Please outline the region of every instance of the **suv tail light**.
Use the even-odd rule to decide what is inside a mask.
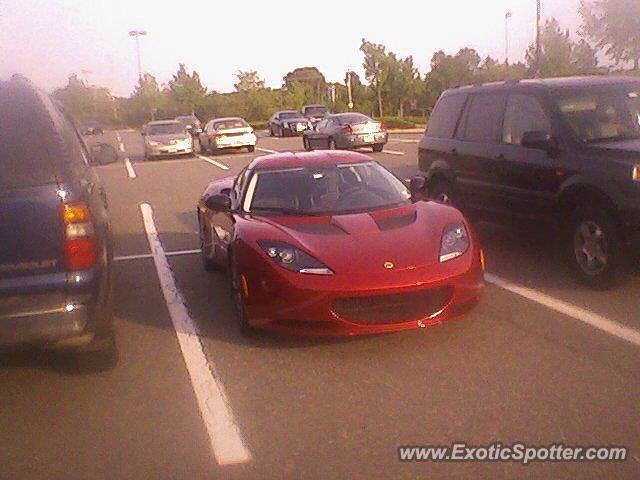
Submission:
[[[380,131],[385,131],[387,130],[387,126],[383,123],[380,123]]]
[[[349,134],[353,133],[353,129],[352,129],[351,125],[346,125],[341,128],[341,132],[344,133]]]
[[[61,208],[61,214],[65,229],[65,235],[64,244],[66,264],[67,269],[72,270],[80,270],[88,268],[92,266],[96,263],[97,255],[97,251],[94,226],[91,220],[91,214],[88,205],[82,201],[77,203],[63,204]]]

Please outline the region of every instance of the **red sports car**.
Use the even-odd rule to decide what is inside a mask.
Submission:
[[[200,200],[197,208],[204,265],[206,269],[228,268],[238,319],[243,328],[258,327],[281,331],[327,335],[350,335],[386,332],[430,326],[459,315],[476,304],[483,289],[483,257],[476,235],[457,209],[430,201],[414,200],[404,184],[370,157],[359,153],[339,151],[281,153],[256,158],[235,177],[215,181],[209,185]]]

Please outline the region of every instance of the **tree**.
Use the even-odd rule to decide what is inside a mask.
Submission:
[[[632,62],[635,71],[640,71],[640,0],[600,0],[590,1],[582,0],[579,12],[583,23],[581,33],[593,42],[597,50],[603,52],[618,64]]]
[[[236,91],[240,91],[259,90],[265,88],[265,81],[259,78],[257,71],[244,71],[238,70],[236,74],[238,81],[236,84],[234,84]]]
[[[70,75],[66,86],[53,92],[53,96],[64,106],[66,110],[76,122],[83,122],[88,120],[97,121],[108,124],[116,122],[116,103],[114,98],[108,89],[100,87],[87,85],[75,74]]]
[[[311,102],[321,102],[326,99],[327,85],[325,77],[316,67],[301,67],[287,73],[283,79],[283,87],[287,90],[291,90],[296,83],[306,84],[308,86],[311,93],[309,100]]]
[[[365,71],[365,77],[370,83],[370,87],[376,95],[378,106],[378,113],[381,118],[384,114],[383,99],[385,92],[389,88],[388,81],[392,73],[393,63],[386,51],[386,46],[379,44],[375,44],[362,39],[362,43],[360,49],[364,55],[363,67]]]
[[[194,70],[192,74],[188,73],[184,64],[180,64],[178,70],[173,76],[168,85],[168,92],[171,99],[172,99],[180,114],[191,114],[195,112],[196,108],[202,104],[206,95],[206,89],[202,85],[198,73]]]
[[[416,98],[421,83],[420,75],[413,62],[413,58],[411,56],[396,61],[395,68],[392,69],[393,76],[392,85],[392,90],[397,101],[398,107],[398,116],[404,117],[405,108],[410,101]]]
[[[546,77],[565,76],[583,73],[592,73],[597,65],[597,60],[594,50],[584,41],[577,43],[573,42],[567,29],[563,31],[558,21],[554,17],[546,20],[541,32],[541,51],[539,64],[536,69],[536,49],[535,44],[531,44],[526,52],[526,61],[531,71]]]
[[[143,123],[149,120],[154,120],[163,100],[156,78],[152,75],[148,73],[144,73],[139,79],[138,85],[135,88],[132,98],[137,111],[137,119],[136,123]]]

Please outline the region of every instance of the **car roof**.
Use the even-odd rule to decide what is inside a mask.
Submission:
[[[211,119],[211,122],[231,121],[234,120],[245,120],[241,117],[222,117],[218,118],[215,118]]]
[[[283,152],[257,157],[249,164],[249,168],[253,170],[261,170],[277,168],[290,168],[332,164],[351,163],[364,163],[374,161],[374,159],[362,153],[343,151],[314,151],[310,152]]]
[[[514,80],[510,80],[463,86],[450,88],[445,92],[449,94],[478,92],[485,91],[507,91],[523,89],[536,89],[556,90],[589,87],[598,87],[631,84],[636,84],[640,83],[640,78],[631,76],[581,76]]]
[[[149,122],[148,121],[147,126],[155,125],[174,124],[182,125],[181,122],[180,122],[176,120],[161,120],[159,121],[155,121]]]
[[[279,114],[280,113],[300,113],[299,111],[295,110],[282,110],[277,112],[275,112]]]
[[[341,113],[337,113],[329,115],[329,117],[334,118],[338,118],[345,117],[353,115],[358,115],[370,118],[369,116],[360,112],[343,112]]]

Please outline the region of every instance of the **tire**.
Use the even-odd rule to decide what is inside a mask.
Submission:
[[[269,127],[269,136],[274,137],[275,135],[273,128],[273,127],[271,124]]]
[[[428,194],[430,199],[439,203],[454,205],[455,201],[454,200],[455,196],[453,187],[451,183],[445,180],[438,180],[435,184],[428,189]]]
[[[336,150],[336,144],[333,138],[329,138],[328,141],[328,149],[331,150]]]
[[[237,262],[232,250],[229,255],[229,268],[228,272],[229,276],[231,293],[232,297],[235,316],[241,331],[245,334],[252,333],[253,329],[249,323],[244,302],[244,298],[241,286],[240,277],[237,270]]]
[[[384,144],[374,144],[372,148],[373,152],[378,152],[376,153],[382,152],[383,148],[384,148]]]
[[[306,152],[307,151],[312,151],[312,147],[311,146],[310,141],[307,137],[303,137],[303,146]]]
[[[604,208],[587,206],[577,207],[568,222],[566,241],[567,258],[573,273],[577,280],[592,288],[606,288],[615,284],[620,278],[622,264],[623,242],[620,228],[616,222],[614,216]]]
[[[216,252],[216,247],[212,238],[211,228],[206,228],[206,225],[201,224],[203,219],[199,218],[200,230],[200,240],[202,264],[205,271],[214,271],[219,269],[219,265],[216,260],[217,253]]]

